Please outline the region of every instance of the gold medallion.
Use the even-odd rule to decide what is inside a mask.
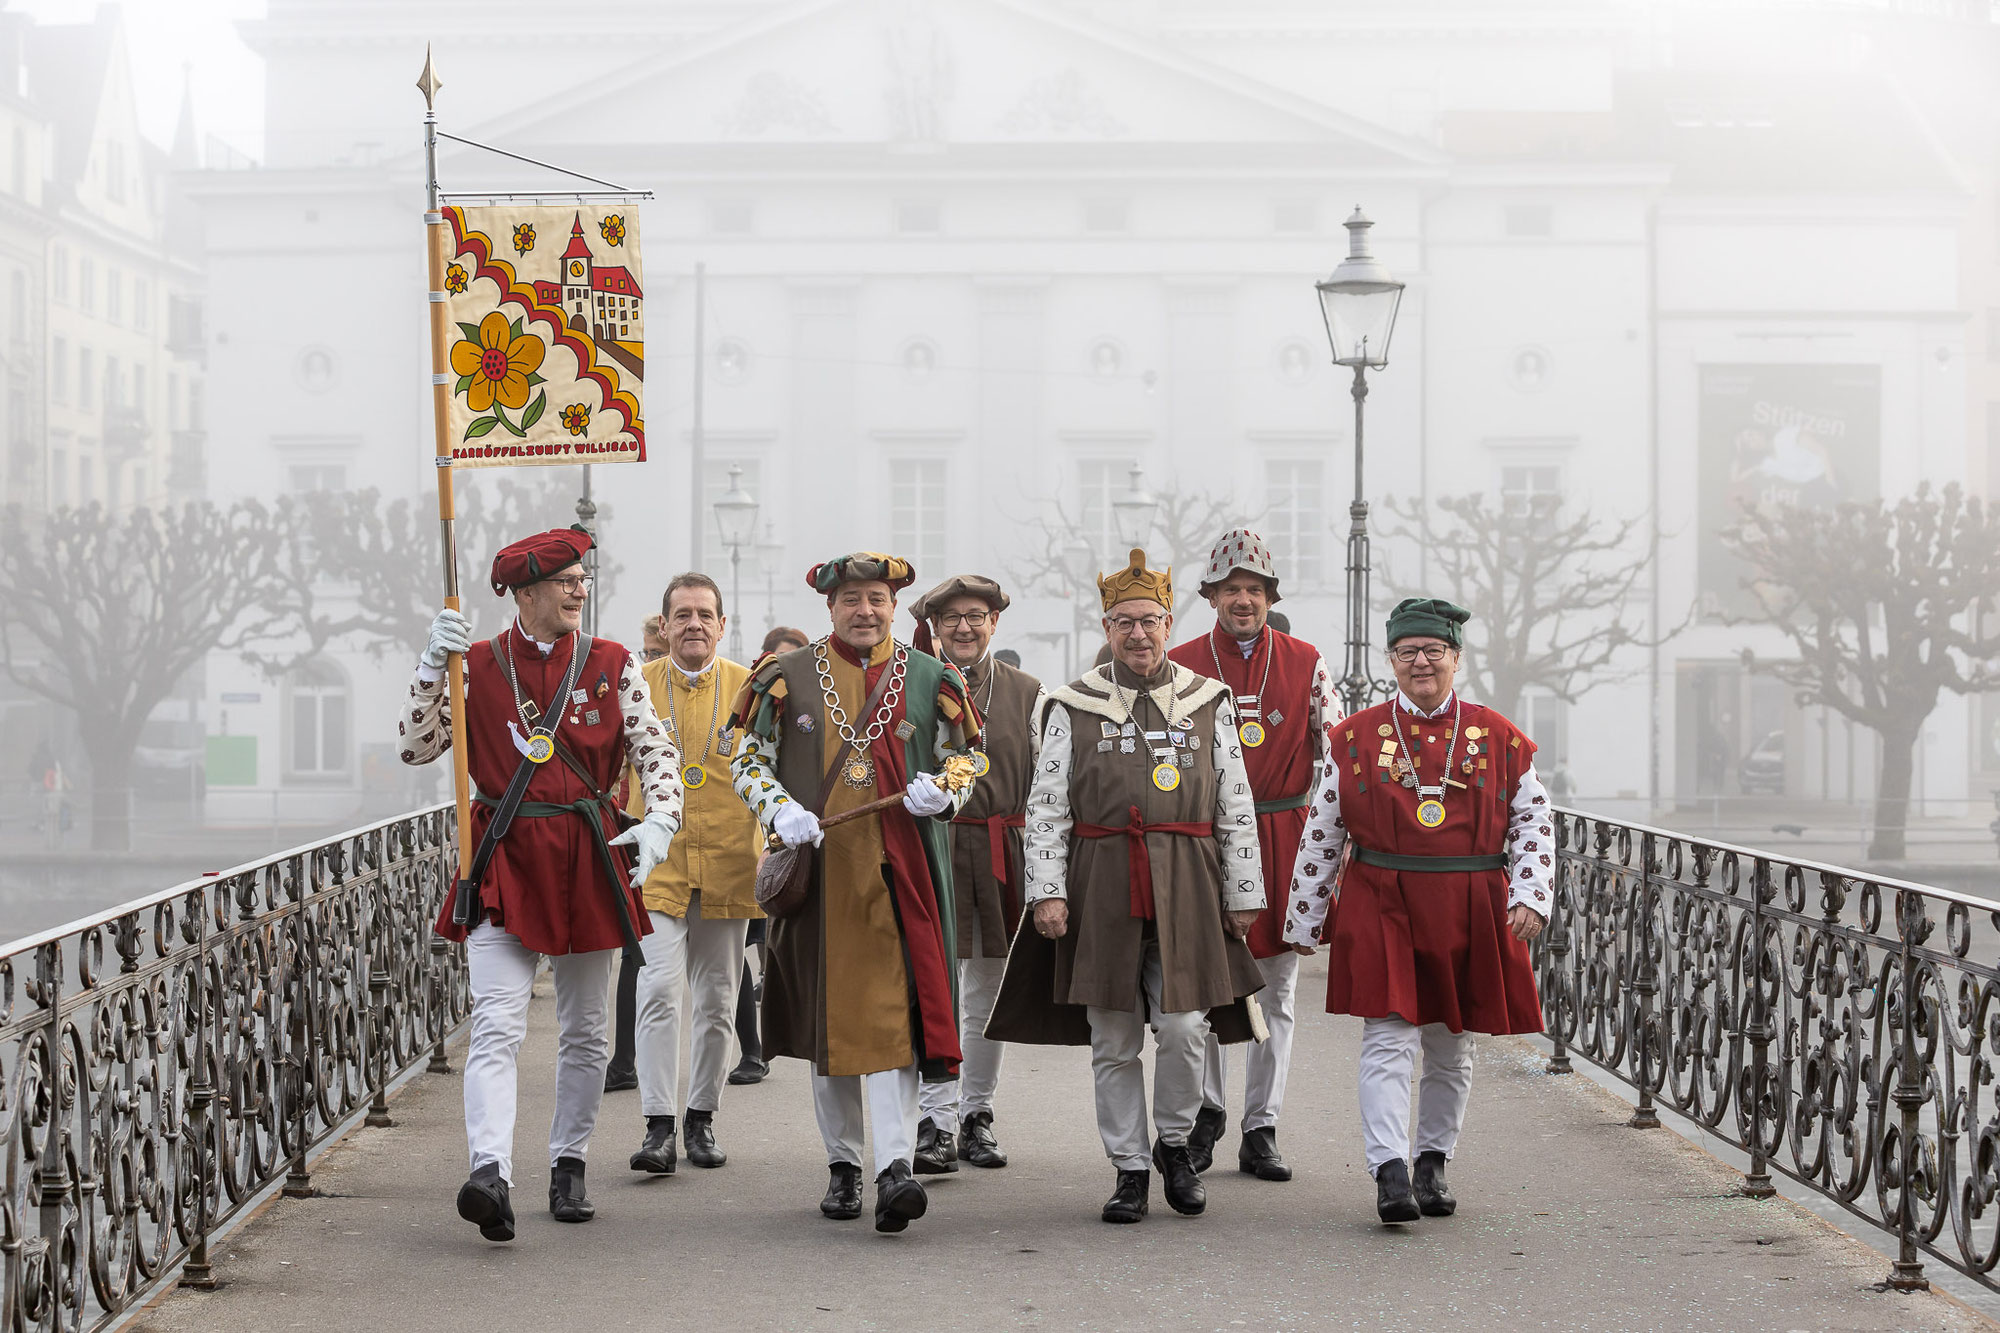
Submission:
[[[1264,743],[1266,733],[1261,723],[1253,720],[1242,723],[1239,729],[1239,734],[1244,747],[1255,748]]]
[[[983,777],[990,771],[991,765],[988,756],[982,752],[974,752],[971,757],[973,774],[975,778]]]
[[[1153,767],[1151,776],[1154,786],[1163,792],[1172,792],[1180,785],[1181,779],[1178,766],[1170,762],[1162,762]]]
[[[866,756],[857,755],[844,763],[843,780],[846,785],[859,789],[865,789],[874,787],[874,767],[871,759]]]
[[[1437,799],[1427,799],[1419,803],[1416,814],[1419,823],[1427,828],[1435,828],[1442,824],[1446,816],[1445,806]]]
[[[1378,726],[1378,735],[1385,738],[1392,737],[1395,733],[1394,727],[1390,724],[1385,722]]]
[[[530,734],[527,742],[526,755],[533,763],[540,764],[545,763],[554,756],[555,749],[552,735],[546,731],[538,729]]]
[[[1485,734],[1481,727],[1475,726],[1467,726],[1464,733],[1468,740],[1478,740],[1481,736]]]
[[[707,780],[707,774],[705,768],[699,763],[686,765],[683,770],[683,778],[685,786],[688,790],[697,790],[703,787]]]

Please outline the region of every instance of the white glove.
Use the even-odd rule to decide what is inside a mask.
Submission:
[[[447,608],[439,611],[431,626],[427,645],[421,657],[422,664],[434,671],[443,671],[449,653],[464,653],[471,647],[471,622],[459,611]]]
[[[630,846],[634,847],[635,863],[630,883],[633,888],[642,888],[654,869],[667,858],[674,831],[664,814],[657,815],[649,813],[642,821],[609,841],[610,846]]]
[[[903,800],[904,807],[913,815],[921,817],[938,815],[951,807],[952,801],[951,795],[938,785],[930,774],[918,773],[909,782]]]
[[[794,848],[808,844],[819,845],[824,839],[817,816],[796,801],[788,801],[780,806],[773,818],[772,829],[787,846]]]

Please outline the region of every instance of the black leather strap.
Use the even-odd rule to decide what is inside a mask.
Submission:
[[[1354,858],[1365,864],[1388,869],[1424,873],[1468,873],[1507,869],[1510,863],[1507,853],[1500,853],[1454,856],[1423,856],[1378,852],[1355,844]]]

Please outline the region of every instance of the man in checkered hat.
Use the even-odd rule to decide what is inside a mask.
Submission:
[[[463,743],[474,788],[473,847],[460,847],[461,868],[435,927],[440,936],[464,943],[472,1004],[463,1096],[472,1175],[458,1193],[458,1212],[491,1241],[514,1239],[510,1190],[516,1106],[516,1063],[538,965],[549,958],[557,1016],[556,1101],[550,1139],[550,1212],[559,1222],[587,1222],[595,1213],[585,1191],[585,1152],[599,1112],[608,1060],[607,1005],[616,948],[631,949],[651,929],[638,893],[680,827],[683,795],[677,749],[656,715],[638,663],[622,644],[585,635],[579,626],[592,581],[581,562],[592,540],[575,528],[550,530],[508,545],[494,559],[490,583],[496,595],[513,594],[516,616],[494,639],[472,643],[469,620],[453,609],[438,612],[398,723],[402,761],[422,765]],[[644,793],[644,819],[622,834],[616,786],[628,762]],[[464,654],[466,718],[453,719],[443,681],[450,654]]]
[[[1267,905],[1251,929],[1247,941],[1267,984],[1259,997],[1271,1035],[1244,1052],[1244,1099],[1238,1160],[1240,1171],[1268,1181],[1288,1181],[1293,1173],[1277,1149],[1276,1130],[1285,1092],[1293,1037],[1298,956],[1282,939],[1288,883],[1317,772],[1326,762],[1328,728],[1341,716],[1331,672],[1316,648],[1268,624],[1272,606],[1280,599],[1278,575],[1266,544],[1255,532],[1239,527],[1224,534],[1213,547],[1198,590],[1217,614],[1210,632],[1171,651],[1172,661],[1227,685],[1236,703],[1238,733],[1254,800]],[[1211,1038],[1208,1047],[1202,1107],[1188,1141],[1197,1169],[1206,1171],[1226,1122],[1227,1052]]]

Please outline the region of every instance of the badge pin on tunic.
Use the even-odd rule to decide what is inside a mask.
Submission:
[[[1108,739],[1116,739],[1120,734],[1120,729],[1117,723],[1109,721],[1100,722],[1102,736]]]
[[[1269,720],[1274,725],[1278,725],[1282,724],[1284,720],[1284,716],[1280,711],[1273,709],[1269,714]]]
[[[991,768],[991,764],[987,755],[982,752],[975,752],[971,755],[973,766],[972,771],[975,778],[985,777]]]
[[[906,720],[899,723],[894,730],[898,739],[907,741],[915,735],[915,727]]]
[[[1134,738],[1128,737],[1124,737],[1119,740],[1118,744],[1120,753],[1131,754],[1136,752],[1136,742]]]
[[[588,692],[580,688],[571,691],[571,702],[576,705],[581,705],[587,702],[589,698]]]
[[[585,711],[583,716],[585,725],[596,726],[600,721],[601,715],[599,711],[594,709]]]
[[[607,673],[601,671],[594,685],[594,696],[601,698],[610,691],[611,685]]]
[[[698,763],[685,765],[683,772],[683,780],[687,790],[699,790],[704,786],[707,780],[707,773],[704,767]]]
[[[1114,748],[1114,742],[1109,739],[1102,739],[1097,742],[1097,751],[1100,753],[1110,753]]]
[[[795,724],[798,730],[805,733],[811,733],[814,729],[813,721],[810,715],[801,713],[796,717]]]

